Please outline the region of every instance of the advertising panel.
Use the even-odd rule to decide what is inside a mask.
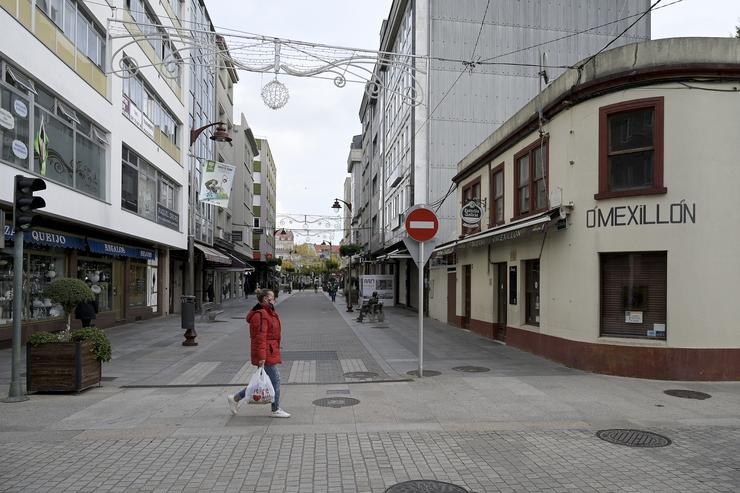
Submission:
[[[394,275],[360,275],[361,296],[363,299],[367,299],[371,297],[373,292],[378,292],[378,297],[384,306],[394,306]]]

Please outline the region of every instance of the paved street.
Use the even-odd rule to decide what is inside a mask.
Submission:
[[[113,361],[103,364],[104,385],[79,394],[33,395],[25,403],[0,403],[0,491],[138,491],[379,492],[402,481],[423,479],[450,482],[475,492],[516,491],[739,491],[740,482],[740,382],[709,383],[650,381],[590,374],[568,368],[429,319],[425,323],[425,368],[441,374],[418,379],[406,373],[417,368],[417,314],[401,309],[389,309],[384,323],[356,323],[339,296],[335,305],[322,293],[296,292],[280,296],[278,307],[283,323],[283,407],[294,415],[288,420],[270,419],[268,407],[243,405],[237,417],[230,414],[224,396],[248,380],[253,370],[248,363],[249,343],[244,314],[256,300],[230,302],[217,322],[197,322],[199,347],[184,347],[179,317],[140,322],[107,330],[113,345]],[[662,448],[639,448],[612,444],[595,437],[598,429],[633,428],[667,436],[673,443]],[[0,389],[8,391],[11,351],[0,350]],[[697,390],[713,396],[705,400],[682,399],[662,393],[668,389]],[[326,397],[333,406],[350,397],[360,402],[346,407],[321,407],[312,402]],[[461,366],[483,367],[490,371],[465,372],[452,369]]]

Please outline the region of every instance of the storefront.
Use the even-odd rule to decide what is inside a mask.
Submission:
[[[578,369],[625,376],[680,380],[740,380],[740,337],[735,286],[740,275],[737,229],[725,225],[740,223],[740,209],[735,206],[740,125],[733,88],[740,79],[740,59],[725,59],[738,42],[727,39],[663,39],[620,48],[598,55],[592,72],[567,71],[459,163],[455,180],[461,212],[458,240],[437,247],[430,271],[430,315]],[[482,205],[483,215],[475,225],[462,211],[471,201]],[[703,81],[690,89],[685,81]]]
[[[24,274],[23,309],[22,317],[24,338],[38,330],[61,330],[65,324],[63,309],[44,296],[44,288],[57,277],[76,277],[88,283],[98,303],[99,311],[95,323],[98,327],[107,327],[120,322],[138,320],[152,317],[160,313],[158,293],[161,289],[157,250],[135,247],[114,242],[82,237],[52,230],[33,230],[24,235],[24,260],[22,269]],[[16,266],[11,252],[15,235],[10,226],[6,225],[4,233],[7,248],[4,253],[0,253],[0,342],[5,343],[12,338],[13,301],[15,294],[13,289]],[[73,320],[73,327],[80,323]]]

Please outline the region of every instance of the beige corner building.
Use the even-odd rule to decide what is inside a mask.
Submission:
[[[429,315],[576,368],[610,374],[661,379],[692,380],[740,380],[740,310],[736,287],[740,274],[737,192],[740,148],[740,40],[730,38],[681,38],[645,42],[609,50],[564,73],[461,161],[453,181],[457,184],[458,239],[437,247],[429,274]]]

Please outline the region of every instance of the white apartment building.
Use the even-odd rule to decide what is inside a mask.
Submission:
[[[551,67],[570,65],[603,48],[650,6],[649,0],[556,0],[545,2],[530,0],[508,0],[499,2],[438,0],[395,0],[381,30],[380,51],[430,56],[429,62],[421,58],[397,57],[393,61],[413,66],[411,71],[396,64],[375,66],[384,86],[374,98],[365,94],[360,110],[363,132],[363,160],[361,167],[368,174],[357,182],[364,192],[361,206],[353,212],[360,230],[365,228],[372,233],[368,242],[371,254],[376,257],[403,251],[404,213],[415,204],[434,204],[440,220],[439,240],[445,241],[454,237],[459,208],[448,195],[456,169],[456,163],[537,93],[544,82],[539,75],[542,53],[546,53],[546,69],[549,79],[557,77],[564,70]],[[412,261],[400,260],[396,269],[397,303],[409,305],[416,304],[416,268]],[[650,38],[648,15],[612,45],[618,46]],[[419,105],[406,104],[405,96],[415,89],[421,100]],[[461,61],[477,62],[466,67]],[[513,65],[495,65],[506,61]],[[362,207],[366,201],[369,213]]]
[[[37,330],[55,330],[63,326],[60,309],[41,297],[44,286],[57,276],[80,277],[92,286],[100,308],[96,324],[102,327],[168,313],[172,305],[170,252],[187,248],[187,172],[185,154],[187,146],[187,81],[181,64],[165,75],[162,60],[178,50],[166,37],[127,44],[124,54],[137,60],[140,68],[121,77],[111,74],[111,55],[132,38],[111,38],[107,28],[111,9],[98,3],[79,0],[53,1],[3,0],[0,4],[0,120],[0,205],[9,218],[12,209],[14,174],[44,178],[48,189],[37,194],[45,198],[44,226],[26,233],[23,270],[31,281],[25,293],[23,319],[24,335]],[[125,27],[119,22],[116,35],[135,34],[144,22],[178,26],[185,9],[176,1],[153,4],[140,0],[116,1],[118,19],[128,21]],[[13,259],[5,250],[0,257],[0,340],[10,339],[12,285]],[[47,138],[38,145],[48,152],[45,162],[34,149],[34,140],[42,134],[41,125]],[[7,247],[13,244],[12,223],[9,219],[4,232]]]

